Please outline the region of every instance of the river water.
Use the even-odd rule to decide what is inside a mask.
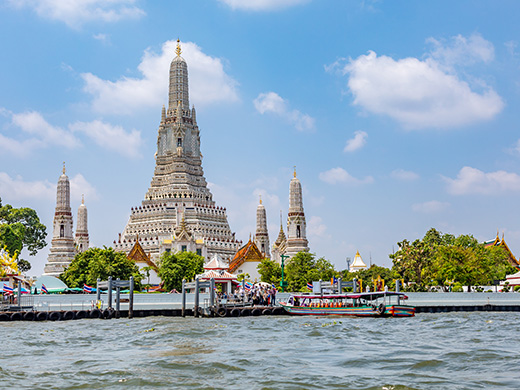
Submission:
[[[468,313],[420,314],[412,318],[364,318],[272,316],[206,319],[202,318],[157,317],[111,320],[84,320],[57,322],[5,322],[0,324],[0,335],[2,342],[0,364],[0,385],[10,389],[319,389],[376,389],[380,390],[433,389],[520,389],[520,313],[472,312]]]

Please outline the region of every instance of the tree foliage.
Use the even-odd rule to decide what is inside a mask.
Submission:
[[[276,261],[269,259],[263,259],[257,268],[261,277],[261,282],[266,282],[271,284],[275,284],[275,286],[279,286],[281,279],[281,266]]]
[[[319,280],[329,280],[334,276],[338,275],[333,266],[329,261],[324,258],[315,259],[315,255],[307,252],[299,252],[286,263],[285,268],[285,273],[284,277],[288,284],[288,291],[307,291],[307,283]]]
[[[77,287],[81,288],[84,284],[92,286],[95,286],[98,278],[105,282],[110,275],[114,279],[128,280],[132,275],[134,278],[135,288],[140,290],[140,282],[143,277],[139,272],[138,266],[122,252],[117,252],[112,248],[103,247],[103,249],[99,248],[90,248],[84,252],[77,254],[71,263],[59,277],[67,286],[72,288]]]
[[[28,208],[13,208],[10,204],[3,205],[0,198],[0,248],[5,248],[13,257],[16,253],[20,254],[25,247],[31,256],[34,256],[38,251],[46,246],[45,237],[46,239],[46,227],[41,223],[35,210]]]
[[[190,280],[194,279],[196,275],[202,273],[203,271],[204,258],[192,252],[180,252],[178,253],[164,252],[161,257],[160,265],[158,274],[162,281],[164,286],[163,288],[169,291],[170,290],[175,289],[179,291],[182,289],[182,279]]]
[[[468,286],[483,285],[489,285],[495,280],[505,279],[506,274],[515,272],[515,268],[508,263],[508,255],[504,248],[498,247],[487,248],[470,235],[463,235],[456,237],[450,234],[443,234],[432,227],[425,235],[422,240],[417,239],[412,244],[407,240],[398,243],[399,250],[390,256],[393,260],[393,270],[407,282],[413,282],[418,290],[425,290],[427,286],[435,285],[444,286],[455,283]]]

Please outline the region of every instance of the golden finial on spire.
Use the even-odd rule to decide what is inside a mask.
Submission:
[[[63,170],[62,171],[64,175],[66,173],[65,162],[63,162]]]
[[[84,194],[82,194],[82,205],[84,205]]]
[[[179,56],[180,56],[182,52],[181,49],[180,45],[180,41],[181,40],[177,39],[177,46],[175,51],[178,57]]]
[[[262,199],[260,194],[259,197],[259,203],[262,204]]]
[[[296,166],[294,166],[294,175],[293,173],[295,179],[296,177]]]

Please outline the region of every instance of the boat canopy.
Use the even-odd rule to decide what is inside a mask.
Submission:
[[[383,297],[398,296],[404,299],[409,299],[404,293],[391,291],[379,291],[377,292],[354,293],[338,294],[307,294],[303,293],[299,294],[292,294],[291,296],[296,298],[303,299],[346,299],[358,299],[373,300],[378,299]]]

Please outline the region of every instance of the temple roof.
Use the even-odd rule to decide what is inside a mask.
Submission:
[[[139,263],[145,263],[152,268],[157,271],[158,269],[154,262],[151,259],[151,255],[149,254],[147,255],[141,245],[140,245],[138,237],[137,237],[136,241],[133,247],[127,256],[129,259],[133,260],[136,264]]]
[[[514,255],[506,243],[504,238],[504,234],[502,235],[502,239],[499,238],[499,233],[497,230],[497,235],[495,239],[486,241],[482,244],[487,248],[495,246],[501,247],[505,249],[509,257],[509,262],[514,266],[518,268],[520,268],[520,260],[516,259]]]
[[[253,261],[259,262],[265,258],[260,251],[255,243],[250,238],[248,242],[243,247],[238,250],[233,259],[230,263],[229,267],[229,271],[233,272],[245,262],[248,261],[254,262]]]
[[[226,270],[228,267],[223,260],[220,255],[217,254],[216,253],[208,263],[204,265],[204,269],[207,270]]]
[[[356,270],[363,269],[367,268],[366,264],[363,262],[362,258],[359,253],[359,251],[357,251],[356,256],[355,254],[354,260],[351,266],[350,267],[350,271]]]

